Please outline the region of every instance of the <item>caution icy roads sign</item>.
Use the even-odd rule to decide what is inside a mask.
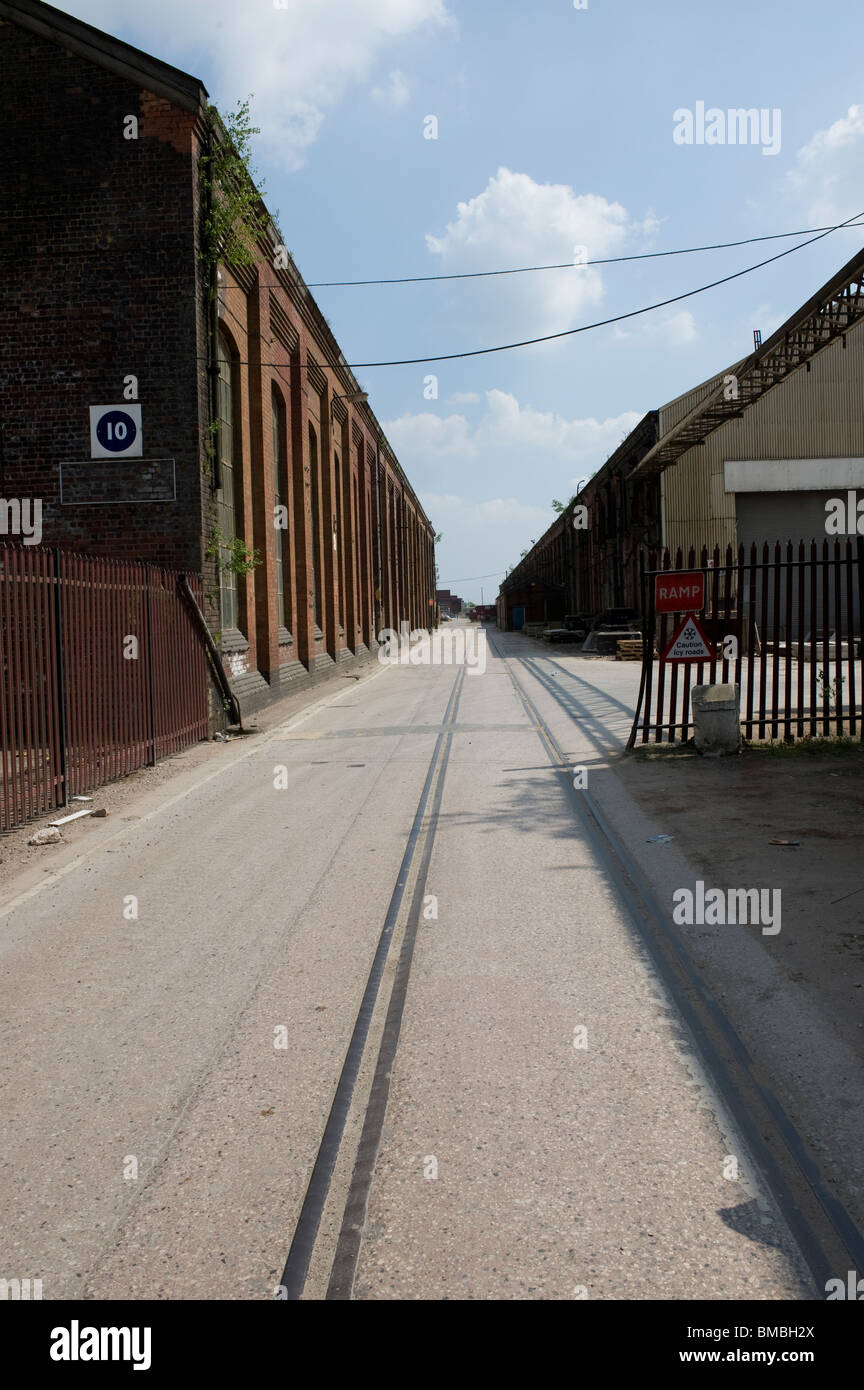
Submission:
[[[691,614],[680,623],[660,659],[667,662],[695,662],[709,660],[714,656],[709,640],[697,617]]]

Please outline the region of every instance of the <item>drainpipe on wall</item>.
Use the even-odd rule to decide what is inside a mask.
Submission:
[[[215,259],[208,263],[208,313],[209,317],[208,372],[210,388],[210,425],[218,419],[218,386],[219,368],[217,354],[218,332],[218,267]],[[208,181],[206,199],[208,220],[212,215],[213,201],[213,160],[215,143],[212,123],[208,123],[206,148],[208,159]],[[211,469],[211,488],[215,491],[219,485],[218,432],[207,431],[209,442],[213,449]]]

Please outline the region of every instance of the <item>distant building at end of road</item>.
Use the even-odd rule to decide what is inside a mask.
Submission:
[[[463,610],[463,602],[462,598],[454,594],[448,589],[436,590],[436,601],[441,612],[446,613],[451,616],[459,616]]]

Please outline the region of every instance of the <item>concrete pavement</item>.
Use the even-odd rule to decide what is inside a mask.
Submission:
[[[441,804],[423,819],[423,900],[382,1133],[376,1141],[352,1297],[362,1299],[780,1298],[818,1296],[742,1138],[692,1053],[672,1006],[571,808],[561,776],[549,763],[502,660],[490,655],[486,674],[458,675],[453,667],[396,667],[323,697],[311,712],[231,750],[215,774],[197,769],[134,808],[138,819],[96,830],[86,857],[16,900],[13,884],[0,905],[0,957],[4,994],[2,1093],[5,1132],[0,1197],[0,1275],[42,1278],[45,1298],[272,1299],[292,1240],[389,905],[456,683],[461,681],[438,777]],[[401,946],[411,925],[402,906],[329,1187],[304,1297],[325,1295]],[[575,722],[526,669],[539,705],[558,724],[569,757],[597,771],[628,722],[637,671],[588,662]]]

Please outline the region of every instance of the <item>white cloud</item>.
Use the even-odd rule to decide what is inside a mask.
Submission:
[[[409,83],[404,73],[396,68],[389,73],[386,85],[373,87],[371,94],[374,100],[380,104],[395,109],[399,109],[407,103],[410,93]]]
[[[456,495],[424,493],[421,498],[424,507],[431,506],[435,508],[438,515],[447,515],[453,519],[458,515],[472,519],[478,524],[505,524],[516,522],[521,525],[540,526],[545,530],[549,523],[549,509],[525,504],[514,498],[495,498],[479,502],[470,502]]]
[[[532,538],[538,538],[554,520],[552,498],[566,499],[576,491],[577,481],[591,476],[642,416],[630,410],[609,419],[567,417],[556,412],[539,411],[506,392],[494,389],[486,391],[484,405],[469,422],[463,414],[410,414],[382,425],[435,527],[445,535],[439,562],[442,578],[493,573],[515,563]],[[467,596],[479,600],[479,585],[466,586]],[[486,586],[487,599],[497,593],[497,580]]]
[[[479,332],[506,331],[514,337],[531,337],[568,329],[604,298],[604,284],[599,268],[573,265],[574,259],[591,260],[615,254],[634,236],[650,238],[657,229],[653,215],[638,224],[621,204],[592,193],[578,194],[567,184],[537,183],[531,176],[501,166],[481,193],[457,205],[456,215],[440,235],[426,234],[427,249],[438,258],[442,274],[554,264],[567,265],[565,269],[459,283],[458,299],[464,320]]]
[[[519,562],[521,551],[529,548],[531,537],[539,538],[554,518],[553,510],[524,503],[515,498],[498,496],[482,501],[471,501],[452,493],[421,492],[420,501],[443,538],[435,550],[439,571],[439,587],[451,588],[461,596],[479,602],[482,596],[487,603],[494,602],[504,571]]]
[[[860,210],[860,190],[864,181],[864,105],[849,106],[847,114],[825,129],[820,130],[796,153],[795,166],[785,177],[786,191],[796,199],[808,224],[813,226],[832,225],[847,219]]]
[[[618,442],[622,429],[631,429],[641,417],[635,412],[627,412],[601,422],[593,417],[568,419],[554,412],[540,412],[529,406],[521,406],[513,395],[499,390],[491,390],[486,393],[488,410],[476,433],[475,442],[478,448],[498,452],[503,449],[536,454],[542,452],[562,463],[580,461],[589,457],[596,458],[598,465]]]
[[[552,498],[567,499],[575,492],[579,480],[590,477],[641,418],[640,412],[628,411],[607,419],[538,410],[501,389],[488,389],[471,420],[457,411],[439,416],[428,412],[404,415],[381,423],[437,531],[444,533],[438,556],[441,584],[479,602],[481,583],[488,603],[498,594],[499,573],[518,562],[521,552],[542,535],[555,518]],[[488,580],[462,581],[476,575],[492,575]]]
[[[384,426],[386,435],[400,456],[407,449],[413,453],[438,458],[452,453],[464,458],[473,457],[475,452],[470,426],[465,416],[456,414],[443,417],[429,413],[405,414]]]
[[[462,405],[478,404],[483,399],[478,393],[472,392],[465,392],[463,393],[455,393],[447,399],[447,404]]]
[[[522,404],[512,394],[494,388],[485,393],[486,409],[475,424],[459,413],[441,416],[430,413],[406,414],[382,426],[411,478],[422,478],[424,471],[433,475],[446,465],[461,471],[470,463],[475,476],[487,475],[490,480],[509,468],[531,495],[535,495],[538,475],[558,479],[569,474],[574,466],[590,463],[596,468],[618,444],[623,433],[630,431],[642,416],[630,410],[602,421],[593,417],[567,418],[555,412],[543,412]]]
[[[626,321],[627,326],[615,325],[613,329],[614,337],[620,340],[637,339],[649,339],[653,342],[672,347],[681,346],[692,342],[699,337],[695,318],[689,310],[653,314]]]
[[[753,330],[758,329],[761,333],[763,341],[770,337],[783,320],[779,312],[766,302],[756,306],[745,319],[743,342],[752,337]]]
[[[251,92],[254,123],[262,128],[255,147],[268,161],[290,171],[301,166],[309,146],[316,138],[328,110],[339,104],[353,86],[369,84],[382,57],[402,40],[422,30],[456,29],[443,0],[327,0],[326,7],[317,0],[288,0],[278,9],[268,0],[260,0],[253,9],[230,0],[149,0],[145,6],[119,7],[116,0],[67,0],[66,8],[89,23],[118,36],[200,77],[205,55],[213,78],[207,85],[220,108],[230,108]],[[389,78],[390,99],[398,98],[404,75],[394,69]]]

